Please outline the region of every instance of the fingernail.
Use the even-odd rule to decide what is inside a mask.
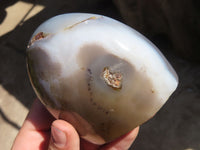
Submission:
[[[52,138],[54,145],[59,148],[63,148],[66,144],[66,136],[64,132],[53,126],[52,126],[51,130]]]

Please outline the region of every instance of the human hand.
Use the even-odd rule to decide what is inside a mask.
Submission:
[[[48,150],[46,149],[53,150],[98,150],[96,149],[105,150],[110,150],[114,149],[119,150],[125,150],[129,148],[136,137],[138,133],[139,129],[139,127],[136,128],[130,132],[112,142],[101,146],[90,143],[80,138],[77,132],[72,125],[67,122],[63,120],[55,120],[55,119],[46,109],[40,102],[38,99],[34,101],[32,108],[31,108],[29,113],[13,144],[12,150]]]

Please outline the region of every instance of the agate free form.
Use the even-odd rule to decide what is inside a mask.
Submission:
[[[33,87],[38,97],[55,118],[63,119],[71,123],[76,129],[82,138],[96,144],[103,144],[111,141],[125,134],[152,117],[160,109],[177,87],[178,81],[176,73],[168,62],[158,49],[148,40],[138,32],[126,25],[108,17],[94,14],[76,13],[70,13],[57,16],[50,19],[39,26],[33,34],[27,48],[27,63],[29,76]]]

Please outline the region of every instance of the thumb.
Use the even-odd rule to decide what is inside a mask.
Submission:
[[[49,146],[49,150],[79,150],[80,145],[80,141],[78,133],[76,131],[72,125],[67,122],[63,120],[56,120],[52,123],[51,130],[51,136]]]

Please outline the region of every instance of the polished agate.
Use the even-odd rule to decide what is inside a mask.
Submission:
[[[55,118],[59,119],[63,119],[71,123],[75,128],[81,137],[90,142],[97,144],[103,144],[111,141],[125,134],[154,116],[157,111],[163,106],[169,97],[177,87],[178,81],[177,76],[174,70],[156,46],[135,30],[126,25],[108,17],[94,14],[73,13],[56,16],[50,19],[45,22],[38,27],[31,38],[27,48],[27,66],[30,79],[33,87],[38,97]]]

